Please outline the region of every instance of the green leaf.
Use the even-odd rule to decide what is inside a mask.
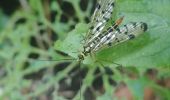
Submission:
[[[4,28],[7,23],[8,19],[9,21],[8,16],[5,15],[5,13],[4,15],[1,8],[0,10],[0,32],[1,32],[3,28]]]
[[[83,38],[84,36],[83,35],[88,29],[88,28],[87,24],[79,23],[81,24],[76,25],[76,28],[72,31],[68,33],[68,35],[64,41],[62,41],[60,40],[55,43],[55,49],[62,51],[75,58],[77,57],[77,54],[82,46]]]
[[[97,97],[97,100],[112,100],[112,96],[110,95],[106,92],[104,95],[100,96]]]
[[[144,98],[144,91],[146,84],[146,80],[143,78],[135,80],[127,80],[126,83],[128,87],[130,90],[131,92],[132,90],[132,93],[136,99],[138,98],[139,99]]]
[[[170,20],[170,15],[167,13],[170,11],[169,4],[170,6],[170,1],[166,0],[149,0],[151,1],[143,0],[129,0],[127,1],[121,0],[116,4],[118,5],[117,12],[123,14],[125,17],[124,21],[122,25],[128,23],[132,21],[139,22],[139,21],[146,22],[148,25],[148,30],[141,36],[131,41],[126,42],[113,47],[104,49],[96,53],[97,54],[96,58],[99,59],[107,60],[121,64],[124,66],[133,66],[145,68],[148,67],[153,67],[170,66],[170,61],[169,63],[170,55],[170,28],[169,24]],[[82,38],[80,38],[82,33],[83,35],[87,32],[88,28],[87,25],[82,24],[78,24],[75,30],[71,31],[63,42],[56,42],[56,44],[55,48],[69,54],[71,56],[75,58],[77,55],[77,53],[72,53],[74,52],[72,51],[77,52],[76,50],[81,51],[82,46],[81,42]]]

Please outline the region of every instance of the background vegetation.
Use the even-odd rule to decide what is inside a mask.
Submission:
[[[133,99],[138,100],[156,100],[154,99],[163,100],[170,100],[170,86],[170,38],[169,40],[170,32],[170,7],[169,9],[170,1],[168,0],[117,0],[115,13],[113,19],[124,15],[125,19],[122,25],[123,25],[131,21],[142,21],[148,23],[148,31],[142,36],[132,41],[127,42],[111,48],[107,48],[96,53],[96,58],[101,60],[105,66],[101,66],[100,64],[92,62],[89,56],[80,66],[76,60],[60,60],[63,59],[74,59],[76,58],[81,46],[82,37],[88,29],[89,25],[87,24],[93,11],[96,1],[92,0],[2,0],[0,4],[0,99],[5,100],[68,100],[66,99],[80,100],[80,82],[83,81],[81,92],[81,99],[90,100],[108,100],[124,98],[131,100]],[[108,62],[110,62],[110,61],[122,64],[122,67]],[[100,59],[102,59],[110,60],[107,62]]]

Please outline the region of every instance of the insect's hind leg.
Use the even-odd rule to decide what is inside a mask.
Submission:
[[[122,64],[116,63],[112,61],[106,60],[100,60],[102,59],[95,61],[98,62],[101,66],[105,67],[107,66],[102,63],[103,62],[107,62],[117,65],[116,68],[118,70],[123,73],[125,72],[125,70]]]
[[[115,62],[104,59],[99,59],[99,61],[103,62],[107,62],[111,63],[120,67],[123,67],[123,65]]]
[[[111,63],[117,65],[117,67],[116,68],[123,73],[124,73],[124,70],[123,65],[112,61],[107,60],[103,60],[103,61]]]

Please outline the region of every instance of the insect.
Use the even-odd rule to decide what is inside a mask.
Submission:
[[[113,46],[126,41],[133,39],[143,33],[147,30],[147,24],[143,22],[131,22],[119,28],[119,26],[121,23],[124,17],[122,17],[115,21],[109,28],[105,29],[106,24],[110,19],[112,15],[115,4],[115,1],[113,0],[99,0],[94,11],[91,22],[91,26],[85,38],[85,41],[83,45],[83,52],[82,50],[80,54],[78,54],[78,61],[80,62],[84,60],[86,56],[87,56],[92,53],[95,52],[108,45],[109,46]]]

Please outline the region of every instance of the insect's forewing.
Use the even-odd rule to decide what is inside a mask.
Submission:
[[[94,40],[93,43],[97,43],[95,44],[91,47],[92,52],[93,51],[101,50],[99,49],[106,46],[106,45],[111,46],[113,46],[123,42],[127,41],[131,39],[133,39],[143,33],[147,30],[147,24],[142,22],[132,22],[130,23],[125,25],[121,27],[116,29],[116,31],[113,31],[112,27],[108,28],[108,30],[104,33],[100,35],[99,36],[100,40],[99,38],[97,42],[97,38],[95,42]],[[89,45],[92,45],[92,41],[91,44]]]
[[[114,4],[115,3],[114,0],[98,0],[96,7],[94,11],[94,13],[91,19],[91,23],[90,24],[91,26],[86,36],[85,40],[85,44],[90,43],[88,42],[93,41],[93,39],[99,35],[102,31],[106,24],[109,20],[111,17],[113,12]]]

